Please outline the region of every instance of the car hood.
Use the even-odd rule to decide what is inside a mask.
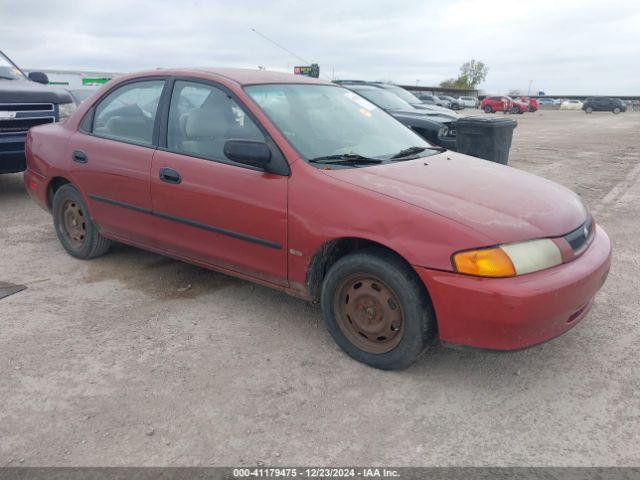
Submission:
[[[450,123],[458,119],[457,117],[431,111],[414,109],[416,110],[389,110],[389,113],[395,117],[400,119],[411,120],[425,120],[423,119],[434,121],[440,123]]]
[[[0,103],[35,103],[42,102],[58,104],[72,102],[70,94],[61,89],[51,87],[27,80],[8,80],[0,79]]]
[[[587,219],[587,213],[579,197],[569,190],[553,182],[511,167],[452,152],[396,163],[359,168],[328,170],[322,172],[335,178],[435,213],[472,228],[487,237],[487,245],[564,235],[580,226]]]

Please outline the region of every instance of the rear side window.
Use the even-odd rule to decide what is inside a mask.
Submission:
[[[197,82],[181,81],[176,81],[174,87],[171,100],[168,120],[167,141],[167,148],[171,151],[215,160],[230,161],[224,154],[224,143],[230,139],[237,139],[265,141],[265,137],[252,120],[247,116],[242,108],[224,91],[213,86]]]
[[[145,145],[151,145],[152,141],[156,115],[160,98],[164,85],[164,80],[150,80],[130,83],[118,88],[107,95],[98,105],[95,112],[92,132],[97,135],[116,140]]]

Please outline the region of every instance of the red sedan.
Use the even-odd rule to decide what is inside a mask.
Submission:
[[[68,253],[84,260],[106,253],[114,240],[254,281],[321,304],[326,324],[335,341],[353,358],[382,369],[406,368],[438,337],[444,342],[500,350],[522,348],[552,339],[574,326],[586,314],[609,269],[611,248],[608,238],[574,193],[556,184],[516,169],[451,152],[431,145],[376,106],[346,88],[316,79],[262,71],[222,69],[214,70],[159,70],[122,77],[104,87],[63,123],[33,128],[28,134],[25,182],[29,194],[51,213],[58,238]]]
[[[500,111],[507,112],[511,110],[512,106],[512,101],[509,97],[505,96],[487,96],[480,102],[480,107],[484,112],[489,113],[494,113]]]

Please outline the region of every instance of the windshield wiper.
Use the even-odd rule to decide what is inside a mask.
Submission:
[[[338,164],[342,163],[365,164],[379,164],[383,162],[383,160],[375,158],[366,157],[358,154],[350,153],[343,153],[345,154],[340,154],[323,156],[314,158],[308,161],[315,163],[322,164]]]
[[[410,155],[414,155],[422,152],[426,150],[432,150],[438,152],[443,152],[447,149],[440,147],[427,147],[413,146],[402,150],[392,156],[391,155],[391,159],[398,159],[406,157]]]

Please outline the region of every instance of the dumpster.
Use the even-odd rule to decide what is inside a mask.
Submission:
[[[468,117],[459,119],[456,123],[457,139],[457,152],[499,163],[507,165],[512,139],[513,132],[517,125],[516,121],[509,119],[503,119],[491,117]]]

